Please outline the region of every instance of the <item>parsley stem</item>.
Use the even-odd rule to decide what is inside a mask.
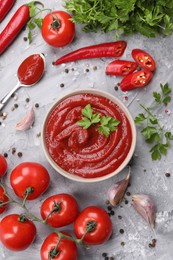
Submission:
[[[154,118],[156,117],[152,114],[151,110],[144,105],[142,104],[139,105],[153,118]],[[159,122],[157,120],[157,125],[158,125],[161,131],[163,131],[163,128]]]

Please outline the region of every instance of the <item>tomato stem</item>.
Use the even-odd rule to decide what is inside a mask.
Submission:
[[[59,213],[61,210],[61,201],[58,202],[54,201],[54,207],[49,213],[43,222],[44,223],[45,223],[49,220],[48,219],[54,212]]]
[[[95,230],[95,229],[97,225],[96,221],[89,221],[88,223],[87,221],[86,227],[86,231],[81,238],[82,239],[79,239],[78,243],[81,244],[83,244],[85,247],[85,244],[83,242],[84,239],[87,234]]]
[[[52,21],[54,22],[51,23],[51,27],[56,30],[61,26],[60,20],[59,19],[54,17],[53,15],[52,17]]]
[[[24,214],[20,214],[19,218],[18,219],[19,222],[24,223],[28,220],[27,219],[25,215]]]

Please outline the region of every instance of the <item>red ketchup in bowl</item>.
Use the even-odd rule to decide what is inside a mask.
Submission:
[[[107,98],[94,94],[85,93],[81,94],[76,94],[65,99],[59,103],[53,108],[48,116],[45,127],[45,144],[49,154],[56,164],[69,173],[77,175],[84,178],[94,178],[103,176],[111,173],[117,169],[120,166],[127,156],[130,150],[132,142],[132,130],[128,119],[120,107]],[[98,124],[94,124],[87,129],[84,129],[76,123],[82,118],[82,110],[87,104],[91,104],[94,112],[102,115],[114,117],[120,121],[117,130],[111,132],[108,137],[98,132]]]

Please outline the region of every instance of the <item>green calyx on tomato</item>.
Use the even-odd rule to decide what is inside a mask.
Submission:
[[[59,28],[61,24],[59,19],[56,17],[56,19],[53,15],[52,17],[52,21],[51,26],[53,29],[58,29]]]
[[[87,233],[90,232],[94,231],[97,225],[96,221],[89,221],[88,223],[87,221],[86,227],[86,231]]]
[[[34,188],[32,187],[28,187],[25,192],[24,195],[27,196],[34,192]]]
[[[47,259],[52,259],[53,257],[53,259],[59,255],[60,253],[60,251],[55,248],[57,247],[53,248],[54,249],[50,250],[49,254],[49,258]]]
[[[27,219],[25,215],[24,214],[20,214],[22,215],[19,215],[18,220],[19,222],[24,223],[28,220]]]

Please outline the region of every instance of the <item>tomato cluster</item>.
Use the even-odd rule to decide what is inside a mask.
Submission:
[[[40,164],[35,162],[25,162],[16,166],[12,171],[10,175],[10,183],[15,193],[18,197],[23,199],[23,203],[18,203],[27,213],[28,217],[23,214],[11,214],[4,217],[0,223],[0,239],[3,245],[9,249],[15,251],[20,251],[29,247],[34,240],[36,235],[36,227],[33,220],[43,223],[50,227],[53,232],[46,237],[41,247],[40,254],[42,260],[54,259],[61,260],[77,260],[78,251],[76,244],[97,245],[105,242],[110,238],[112,231],[112,223],[108,214],[103,208],[96,206],[90,206],[84,209],[79,214],[79,209],[77,201],[72,195],[64,193],[60,194],[56,194],[45,199],[40,208],[40,214],[42,218],[39,219],[29,212],[25,204],[27,200],[33,200],[37,198],[47,190],[50,180],[49,174],[46,168]],[[7,208],[8,202],[16,202],[6,191],[1,181],[0,186],[0,214]],[[75,238],[64,231],[60,232],[56,229],[65,226],[74,223],[74,230]],[[7,170],[7,164],[4,157],[0,155],[0,166],[5,165],[0,168],[0,174],[2,178]],[[30,221],[30,216],[34,219]]]
[[[131,54],[135,62],[133,61],[121,60],[116,60],[108,64],[106,68],[106,74],[111,75],[119,76],[123,76],[124,77],[120,83],[120,87],[122,91],[128,91],[135,88],[140,88],[146,86],[150,81],[153,75],[152,71],[154,71],[156,67],[155,62],[151,55],[148,53],[140,49],[133,49]],[[142,68],[141,70],[137,70],[138,66]]]

